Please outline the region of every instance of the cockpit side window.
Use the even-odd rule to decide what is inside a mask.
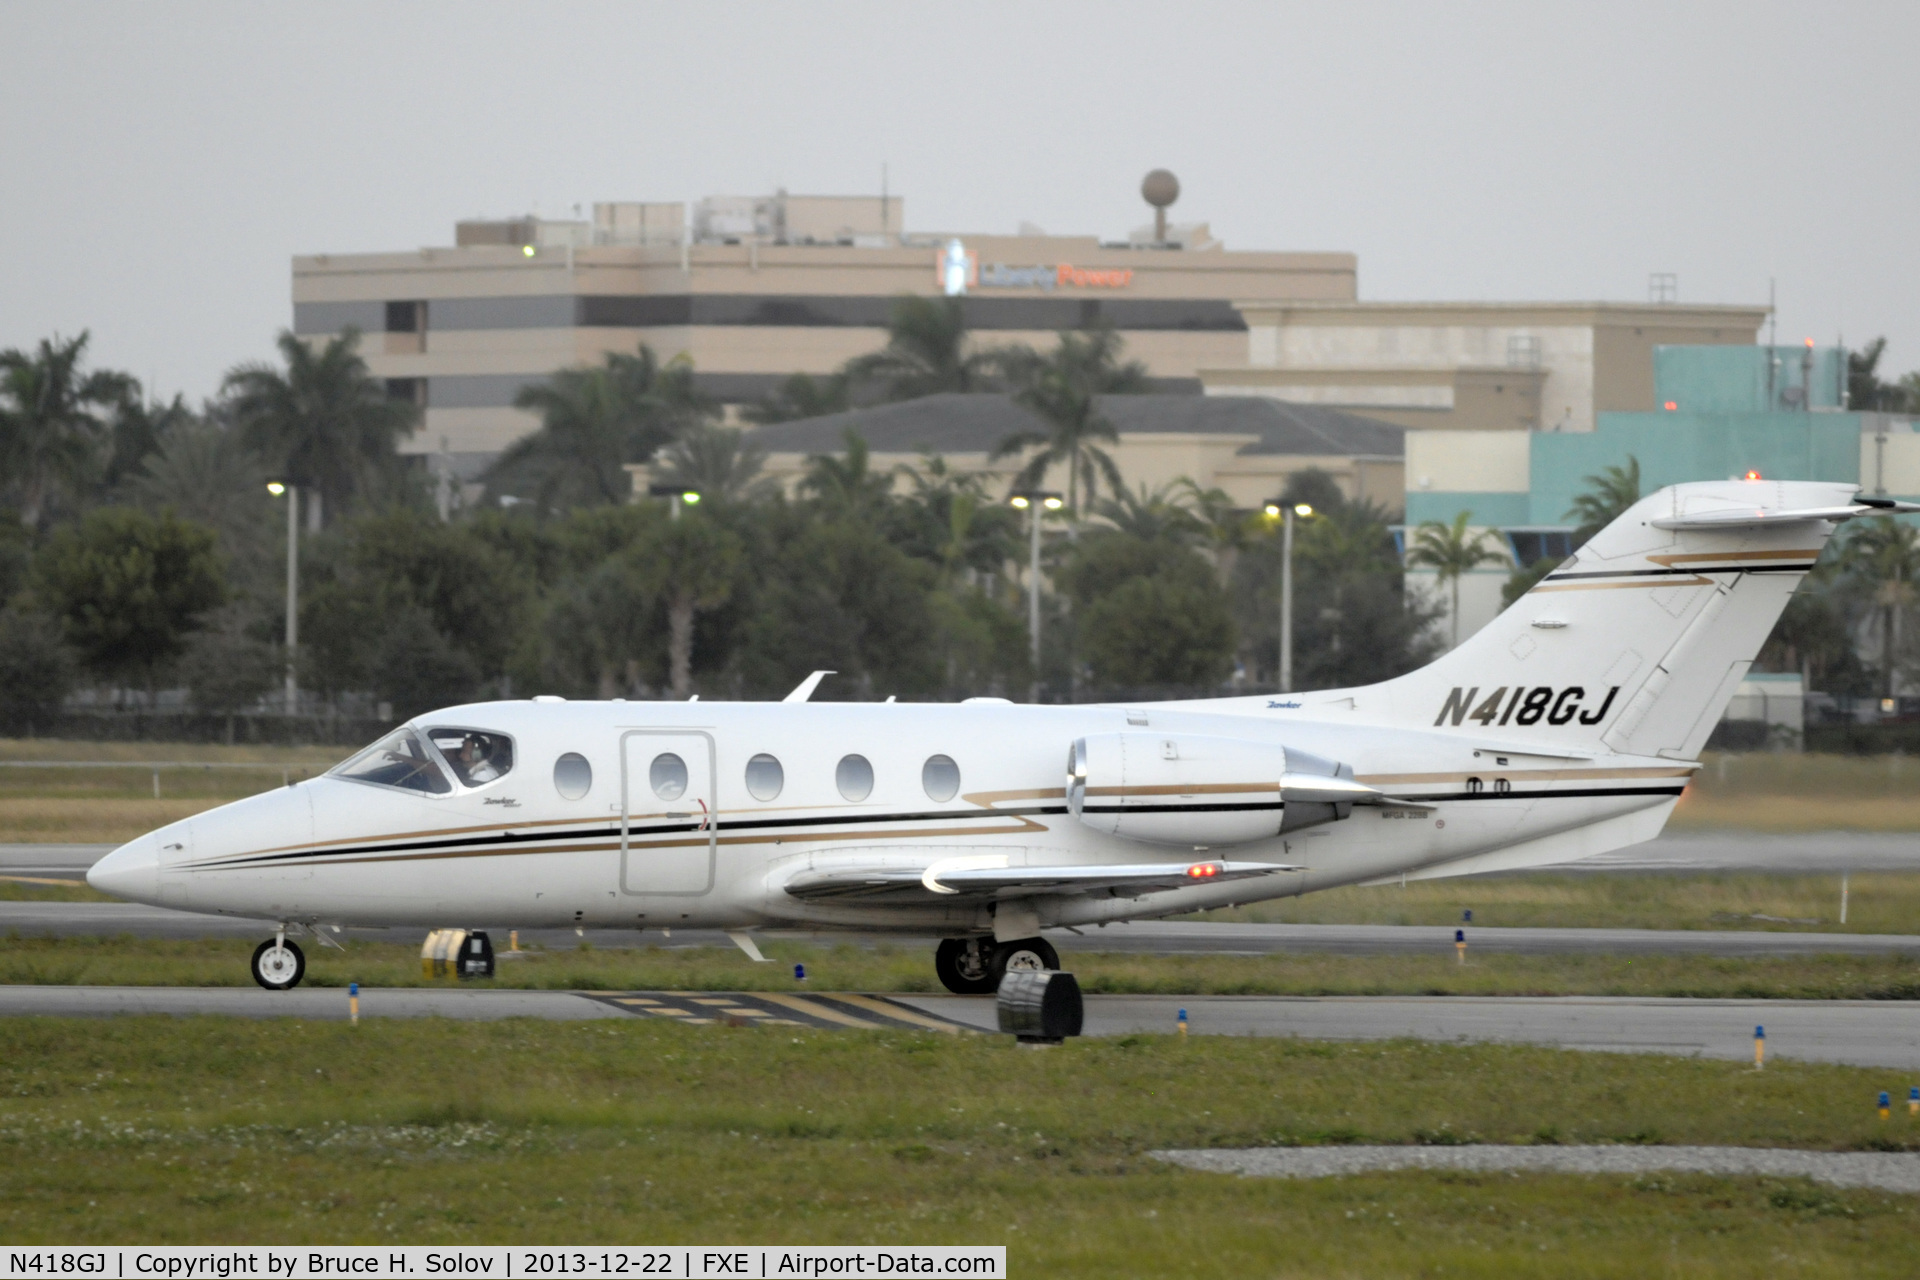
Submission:
[[[467,728],[435,726],[427,729],[427,735],[464,787],[481,787],[504,777],[514,767],[512,739],[497,732]]]
[[[450,781],[419,735],[409,729],[402,728],[331,770],[334,776],[434,795],[448,795],[453,789]]]

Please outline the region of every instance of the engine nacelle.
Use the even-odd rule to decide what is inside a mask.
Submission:
[[[1353,804],[1379,800],[1380,792],[1352,781],[1352,768],[1274,744],[1213,736],[1124,732],[1080,738],[1072,745],[1068,765],[1067,798],[1070,812],[1095,830],[1147,843],[1189,848],[1227,846],[1272,838],[1283,833],[1348,817]]]

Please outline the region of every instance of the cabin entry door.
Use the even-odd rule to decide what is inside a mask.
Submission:
[[[715,782],[717,754],[713,735],[704,729],[630,729],[621,735],[621,803],[620,890],[629,895],[696,897],[709,893],[714,886],[718,839]]]

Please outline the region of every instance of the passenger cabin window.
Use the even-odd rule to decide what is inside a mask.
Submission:
[[[784,773],[780,762],[770,754],[761,753],[755,755],[748,761],[745,772],[745,784],[750,795],[758,801],[770,801],[778,797],[783,787]]]
[[[332,776],[435,795],[445,795],[452,791],[451,783],[420,737],[410,729],[401,729],[333,769]]]
[[[836,769],[836,785],[843,798],[851,802],[864,801],[871,793],[874,783],[874,776],[871,764],[866,758],[857,754],[849,754],[841,759]]]
[[[496,781],[510,772],[513,766],[512,742],[505,736],[494,732],[463,728],[431,727],[426,732],[463,787],[480,787]]]
[[[956,762],[946,755],[935,755],[928,758],[923,767],[923,787],[930,800],[943,803],[951,800],[957,794],[960,784],[960,773]]]
[[[649,771],[650,785],[658,798],[664,801],[673,801],[682,797],[687,789],[689,776],[687,767],[682,757],[670,752],[657,755],[652,762]]]
[[[554,767],[554,786],[561,797],[568,800],[582,799],[592,787],[592,769],[590,763],[579,753],[570,752],[559,756]]]

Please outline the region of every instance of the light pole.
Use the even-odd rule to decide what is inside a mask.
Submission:
[[[298,533],[299,487],[290,481],[272,480],[267,485],[269,493],[277,497],[284,495],[287,499],[286,623],[285,711],[288,716],[295,715],[297,707],[296,657],[298,640]]]
[[[1063,497],[1055,491],[1025,490],[1012,493],[1008,501],[1014,508],[1027,511],[1029,516],[1030,558],[1028,581],[1030,642],[1033,679],[1030,691],[1030,701],[1038,702],[1040,659],[1040,562],[1041,534],[1040,523],[1042,510],[1057,511],[1064,506]]]
[[[1276,498],[1265,504],[1264,511],[1270,517],[1279,517],[1282,522],[1282,554],[1278,654],[1278,692],[1287,693],[1292,691],[1292,556],[1295,519],[1311,518],[1314,509],[1308,504],[1300,503],[1289,505]]]

